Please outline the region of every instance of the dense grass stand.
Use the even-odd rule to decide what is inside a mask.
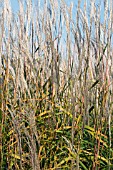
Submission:
[[[18,0],[19,5],[19,9],[14,13],[8,0],[4,0],[4,3],[1,9],[0,14],[2,18],[0,21],[1,28],[0,29],[0,121],[1,125],[0,132],[0,150],[1,170],[13,170],[59,170],[112,170],[113,168],[113,107],[113,43],[113,0],[98,1],[98,5],[95,1],[78,0],[77,6],[71,2],[68,7],[64,0],[45,0],[43,5],[39,1],[23,0]]]

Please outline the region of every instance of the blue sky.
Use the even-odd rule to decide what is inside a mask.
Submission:
[[[70,5],[70,3],[73,2],[73,18],[75,22],[76,17],[75,19],[76,15],[75,17],[76,12],[76,8],[78,1],[79,0],[65,0],[66,3],[69,7]],[[101,22],[105,21],[104,20],[104,1],[102,0],[103,1],[99,0],[94,1],[97,3],[95,4],[101,4]],[[12,8],[14,13],[16,13],[18,10],[18,0],[10,0],[11,2]],[[84,2],[85,0],[81,0],[81,8],[83,8]],[[87,2],[88,6],[90,4],[91,0],[86,0]],[[44,0],[40,0],[41,4],[43,4]],[[38,0],[33,0],[33,2],[38,2]],[[106,3],[107,1],[109,6],[109,0],[106,0]]]
[[[76,12],[76,8],[78,1],[79,0],[65,0],[66,3],[69,7],[70,5],[70,3],[73,2],[73,8],[74,6],[73,11],[73,16]],[[18,8],[18,0],[10,0],[11,2],[12,7],[13,11],[13,12],[17,12]],[[101,14],[101,20],[103,20],[103,12],[104,12],[103,8],[104,10],[103,5],[104,1],[98,0],[96,0],[96,4],[100,4],[98,3],[101,2],[102,9]],[[83,7],[84,1],[85,0],[82,0],[81,3],[81,7]],[[41,4],[43,4],[44,0],[40,0]],[[92,1],[88,0],[87,0],[87,4],[90,4],[88,3]],[[39,0],[34,0],[32,1],[36,2]],[[108,2],[109,5],[109,0],[107,0]]]
[[[76,21],[76,7],[78,3],[78,0],[64,0],[69,7],[70,5],[70,3],[73,2],[73,20]],[[104,19],[104,0],[95,0],[95,4],[98,6],[100,3],[101,7],[101,23],[103,23]],[[10,0],[13,11],[15,14],[17,12],[19,7],[18,6],[18,0]],[[43,2],[46,0],[31,0],[35,3],[39,1],[40,1],[40,3],[43,7]],[[81,8],[83,8],[84,4],[84,2],[85,0],[81,0]],[[86,0],[88,6],[90,5],[91,0]],[[106,0],[107,3],[108,1],[108,6],[110,6],[109,3],[110,5],[110,0]]]
[[[15,13],[18,9],[18,1],[16,0],[10,0],[11,2],[12,8]]]
[[[18,0],[10,0],[11,2],[12,8],[15,13],[18,9]],[[73,2],[75,7],[76,3],[77,5],[77,0],[65,0],[66,4],[69,5],[70,5],[71,2]],[[45,1],[43,0],[39,0],[43,3],[42,1]],[[37,0],[32,0],[35,1]],[[83,1],[84,1],[85,0],[83,0]]]

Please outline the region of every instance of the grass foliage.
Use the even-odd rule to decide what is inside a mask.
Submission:
[[[97,5],[94,0],[90,1],[84,1],[78,0],[78,4],[75,11],[73,11],[73,3],[67,6],[64,0],[51,0],[45,1],[42,7],[38,1],[34,6],[31,0],[18,0],[19,4],[19,9],[14,16],[9,0],[5,0],[1,9],[0,32],[0,124],[1,122],[0,135],[1,169],[31,170],[58,170],[63,169],[68,170],[109,170],[113,169],[113,78],[113,47],[112,43],[113,35],[113,0],[98,1]]]

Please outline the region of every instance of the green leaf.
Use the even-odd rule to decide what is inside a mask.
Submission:
[[[91,106],[89,110],[89,113],[91,113],[91,112],[94,108],[94,106]]]
[[[98,81],[97,79],[89,89],[90,90],[94,87],[99,83],[99,78]]]
[[[80,161],[80,164],[83,169],[81,170],[88,170],[86,166]]]
[[[97,67],[98,67],[102,59],[105,52],[108,45],[108,42],[103,50],[103,53],[100,58],[98,62]]]

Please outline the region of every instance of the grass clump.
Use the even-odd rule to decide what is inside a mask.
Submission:
[[[93,0],[89,3],[83,2],[83,7],[81,7],[82,1],[78,1],[76,9],[76,16],[73,15],[74,8],[72,2],[69,7],[63,0],[59,1],[47,0],[42,8],[39,3],[33,5],[31,0],[25,1],[19,0],[19,11],[14,16],[9,1],[5,1],[1,9],[1,15],[3,19],[1,20],[0,47],[0,124],[1,122],[0,135],[1,169],[14,169],[21,170],[26,169],[41,170],[52,169],[50,170],[66,169],[87,170],[112,169],[113,165],[113,147],[112,143],[113,133],[113,125],[112,121],[113,107],[113,79],[112,55],[113,51],[112,42],[112,16],[113,18],[112,0],[109,1],[110,5],[106,3],[97,5]],[[104,13],[103,21],[101,18],[102,9]]]

